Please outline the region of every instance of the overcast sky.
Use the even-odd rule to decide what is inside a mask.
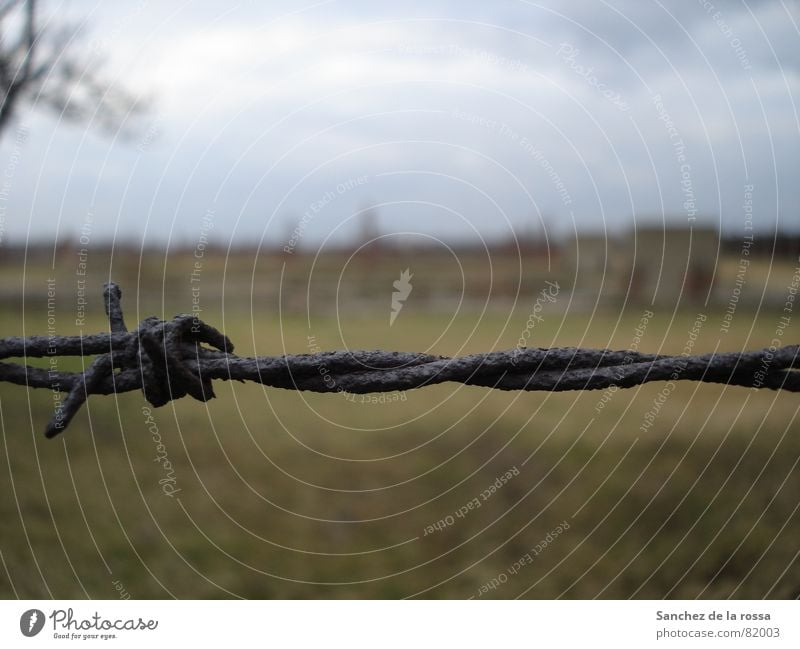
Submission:
[[[731,232],[741,231],[747,216],[742,204],[751,184],[754,227],[800,230],[800,121],[797,103],[800,59],[799,4],[780,0],[757,2],[620,0],[616,2],[434,1],[396,3],[346,0],[322,2],[71,2],[49,5],[58,16],[86,22],[84,49],[106,62],[107,73],[153,101],[132,139],[122,140],[86,124],[69,124],[33,106],[19,111],[16,125],[28,129],[23,143],[13,129],[3,133],[0,152],[6,183],[0,227],[3,244],[77,235],[90,219],[93,242],[119,237],[141,242],[194,244],[204,228],[215,243],[264,241],[265,245],[285,245],[299,224],[298,245],[315,246],[322,240],[343,241],[358,233],[360,211],[373,208],[381,233],[464,241],[546,228],[553,235],[579,228],[617,232],[636,224],[716,224]]]

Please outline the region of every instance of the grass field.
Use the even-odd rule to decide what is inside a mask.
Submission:
[[[603,393],[505,393],[450,384],[388,395],[385,402],[266,389],[258,385],[216,382],[217,398],[205,404],[186,398],[150,412],[140,392],[91,399],[60,440],[46,441],[41,433],[52,411],[50,392],[0,384],[2,455],[0,474],[0,593],[3,597],[118,598],[120,588],[132,598],[279,597],[587,598],[800,597],[800,502],[798,400],[793,394],[685,382],[677,385],[647,431],[639,429],[663,385],[656,383],[602,397]],[[464,307],[453,317],[415,307],[412,299],[391,328],[386,294],[380,311],[368,308],[276,313],[244,300],[205,303],[203,319],[222,328],[237,344],[237,354],[304,353],[312,343],[323,349],[398,349],[453,354],[513,348],[525,327],[533,297],[525,296],[514,306]],[[532,331],[532,345],[629,348],[643,313],[641,306],[592,312],[553,308]],[[721,335],[722,310],[708,310],[694,351],[756,349],[770,345],[780,312],[737,312],[728,334]],[[647,323],[640,350],[681,353],[698,309],[684,308],[675,313],[659,312]],[[147,315],[188,311],[188,301],[162,304],[162,287],[150,280],[124,293],[128,325]],[[41,302],[5,308],[0,318],[1,335],[46,333],[46,308]],[[60,301],[60,333],[75,333],[72,300]],[[85,332],[105,328],[95,296]],[[59,369],[80,368],[80,359],[63,360]]]

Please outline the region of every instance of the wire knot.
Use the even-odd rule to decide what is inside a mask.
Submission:
[[[110,325],[109,352],[99,355],[72,385],[68,395],[56,410],[45,431],[46,437],[51,438],[63,431],[89,395],[100,391],[101,387],[110,383],[116,392],[117,380],[133,378],[140,386],[147,401],[155,407],[160,407],[172,400],[189,395],[200,401],[207,401],[215,396],[210,376],[202,375],[202,366],[198,361],[206,350],[200,344],[205,343],[225,354],[233,352],[233,345],[229,339],[215,328],[188,314],[178,314],[169,322],[153,316],[144,319],[134,331],[129,332],[125,325],[121,307],[121,290],[115,283],[109,283],[104,286],[105,306]]]
[[[141,375],[144,397],[155,407],[163,406],[170,401],[188,395],[200,401],[207,401],[215,396],[211,378],[203,375],[200,362],[189,365],[186,361],[192,359],[200,361],[200,344],[205,343],[222,352],[229,353],[233,351],[233,346],[229,339],[214,328],[188,314],[178,314],[170,322],[154,317],[149,317],[142,321],[132,337],[125,359],[128,365],[132,357]]]

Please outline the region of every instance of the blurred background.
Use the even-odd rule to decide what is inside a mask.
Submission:
[[[667,353],[751,350],[799,342],[795,298],[800,287],[800,122],[796,103],[800,71],[798,9],[795,2],[413,2],[395,6],[361,1],[185,3],[8,0],[0,4],[0,336],[105,332],[101,286],[110,279],[121,284],[127,323],[189,311],[227,333],[241,355],[275,355],[339,349],[388,349],[454,355],[529,346],[577,346]],[[41,435],[55,402],[51,392],[0,384],[0,596],[27,598],[543,598],[800,597],[799,400],[791,393],[692,383],[652,383],[630,390],[557,393],[505,393],[453,384],[381,395],[309,394],[217,381],[216,399],[204,404],[186,398],[152,410],[139,392],[91,398],[63,436],[49,441]],[[91,359],[59,358],[58,370],[78,370]],[[29,365],[50,366],[51,359],[24,359]]]

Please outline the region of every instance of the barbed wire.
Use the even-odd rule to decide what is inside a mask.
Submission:
[[[0,359],[33,357],[96,356],[84,372],[66,372],[0,361],[0,381],[66,393],[44,431],[48,439],[62,433],[90,394],[111,395],[141,389],[154,408],[187,395],[204,402],[214,397],[213,379],[252,381],[271,387],[314,392],[371,393],[415,389],[448,381],[503,390],[558,391],[627,388],[653,381],[689,380],[800,392],[800,346],[793,345],[750,352],[679,356],[578,348],[526,348],[453,357],[398,351],[338,351],[296,355],[243,357],[233,354],[234,347],[228,337],[192,315],[181,314],[168,321],[149,316],[130,332],[125,325],[121,304],[121,289],[113,282],[104,286],[104,303],[111,331],[85,336],[37,336],[0,338]]]

